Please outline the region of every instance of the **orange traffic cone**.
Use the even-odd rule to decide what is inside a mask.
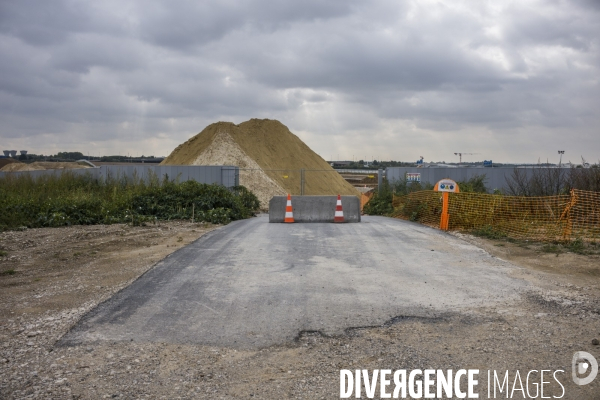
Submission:
[[[345,222],[344,219],[343,211],[342,206],[341,197],[342,196],[338,195],[334,219],[334,223],[341,223]]]
[[[287,223],[292,223],[296,222],[294,220],[291,201],[291,196],[292,195],[288,194],[287,199],[286,210],[284,222]]]

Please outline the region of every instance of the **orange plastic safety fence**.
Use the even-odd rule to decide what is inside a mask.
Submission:
[[[439,227],[442,208],[442,193],[433,191],[418,191],[402,196],[393,196],[394,217],[405,219],[419,222],[430,226]]]
[[[567,240],[575,239],[600,240],[600,193],[574,190],[568,195],[542,197],[523,197],[468,193],[449,193],[449,230],[469,230],[489,229],[498,234],[517,239],[528,239],[544,241]],[[394,196],[393,203],[396,217],[420,222],[427,225],[439,227],[442,207],[441,192],[422,191],[403,196]]]
[[[366,194],[365,193],[361,193],[360,202],[360,207],[361,211],[362,211],[364,207],[369,201],[373,195],[373,192],[370,192]]]

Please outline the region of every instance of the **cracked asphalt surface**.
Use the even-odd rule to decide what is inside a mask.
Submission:
[[[243,349],[261,348],[293,341],[303,332],[318,331],[325,335],[337,335],[352,327],[380,326],[399,317],[435,318],[456,312],[467,312],[471,308],[519,299],[529,283],[509,276],[510,271],[518,268],[454,236],[413,223],[389,218],[365,216],[360,224],[269,224],[267,215],[233,223],[211,232],[167,257],[133,283],[87,314],[59,343],[66,346],[107,342],[154,342],[211,345]]]

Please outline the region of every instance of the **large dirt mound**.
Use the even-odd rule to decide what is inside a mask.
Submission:
[[[300,170],[305,169],[304,195],[360,195],[357,191],[348,183],[323,159],[313,151],[284,125],[278,121],[266,119],[252,119],[238,125],[228,122],[219,122],[209,125],[201,132],[176,148],[161,164],[166,165],[235,165],[240,167],[240,183],[254,192],[259,198],[263,207],[267,206],[272,195],[300,194],[301,180]]]
[[[75,162],[34,162],[30,164],[18,162],[7,164],[0,169],[0,171],[4,172],[25,171],[45,170],[54,169],[68,169],[89,168],[89,165],[82,164]]]
[[[30,165],[42,167],[44,169],[71,169],[90,168],[90,165],[82,162],[35,162]]]
[[[7,164],[0,169],[0,171],[4,172],[23,171],[28,171],[43,170],[44,168],[39,166],[35,166],[32,164],[28,164],[19,162],[17,163],[13,163]]]
[[[0,170],[5,166],[9,164],[15,163],[19,163],[21,162],[12,158],[0,158]]]

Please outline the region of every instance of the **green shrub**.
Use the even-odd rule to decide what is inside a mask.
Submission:
[[[490,239],[501,239],[506,238],[506,234],[495,229],[494,228],[494,227],[490,225],[487,225],[472,231],[471,233],[476,236],[483,237]]]
[[[487,193],[487,189],[485,185],[486,175],[482,174],[483,175],[476,175],[472,177],[466,181],[461,181],[457,182],[461,193]],[[493,194],[502,194],[496,192],[501,192],[495,189]]]
[[[371,215],[388,215],[393,212],[393,208],[392,204],[393,196],[389,183],[385,179],[381,186],[378,190],[365,205],[363,209],[364,213]]]
[[[232,192],[239,197],[242,204],[245,207],[249,210],[255,211],[259,209],[260,203],[257,197],[249,190],[243,186],[236,186],[232,188]]]
[[[574,253],[581,254],[587,254],[586,247],[582,239],[580,238],[576,238],[576,239],[567,243],[566,246],[568,250]]]
[[[45,176],[34,180],[29,175],[14,177],[10,176],[0,179],[0,230],[15,229],[22,226],[30,227],[53,227],[75,225],[126,223],[138,225],[157,220],[190,219],[215,223],[224,223],[253,216],[258,207],[259,202],[255,195],[242,186],[227,189],[223,186],[202,184],[194,181],[188,181],[180,183],[165,178],[161,183],[155,177],[147,182],[136,179],[117,178],[104,181],[94,179],[89,176],[80,176],[67,172],[59,176]]]
[[[412,182],[404,180],[398,180],[394,182],[391,188],[392,192],[397,196],[407,195],[407,194],[419,191],[428,190],[433,190],[433,185],[429,183],[425,182],[426,183],[418,182]]]

